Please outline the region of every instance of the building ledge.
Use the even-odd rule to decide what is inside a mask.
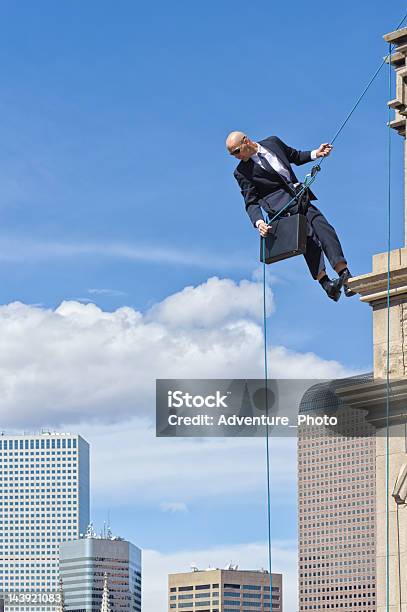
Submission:
[[[339,398],[348,406],[352,408],[368,411],[367,420],[378,429],[386,426],[387,418],[387,383],[385,379],[376,379],[360,384],[343,386],[343,387],[338,386],[335,391]],[[407,423],[407,379],[392,379],[389,383],[389,425]]]
[[[385,41],[390,43],[399,45],[403,45],[407,43],[407,27],[404,27],[386,34],[383,37]]]
[[[350,288],[361,295],[361,301],[371,303],[386,300],[388,288],[388,273],[387,269],[388,261],[388,256],[386,252],[373,256],[373,272],[355,277],[351,278],[348,283]],[[390,297],[393,299],[400,295],[407,293],[407,248],[392,250],[390,256]]]
[[[387,296],[388,280],[387,273],[371,273],[353,278],[349,280],[348,284],[351,289],[361,295],[361,301],[368,302],[372,302],[377,300],[381,300]],[[390,294],[391,296],[407,292],[407,267],[399,270],[391,271],[390,276]]]

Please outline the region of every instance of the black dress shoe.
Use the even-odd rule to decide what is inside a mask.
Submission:
[[[344,289],[344,293],[346,297],[351,297],[357,294],[355,292],[349,288],[347,283],[348,279],[352,278],[352,276],[349,270],[347,269],[339,276],[339,280],[341,280],[341,285]]]
[[[342,282],[340,278],[338,278],[333,280],[329,279],[326,280],[323,285],[322,285],[328,296],[330,298],[336,302],[340,299],[341,294]]]

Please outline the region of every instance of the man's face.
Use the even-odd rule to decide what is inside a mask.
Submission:
[[[253,153],[253,145],[247,136],[243,136],[241,139],[236,142],[233,146],[229,148],[229,153],[237,159],[247,161]]]

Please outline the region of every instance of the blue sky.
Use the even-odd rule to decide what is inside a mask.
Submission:
[[[44,1],[22,5],[7,1],[0,2],[0,219],[0,285],[3,304],[19,301],[54,309],[64,300],[92,300],[106,313],[125,305],[142,312],[190,285],[199,286],[215,275],[238,283],[258,272],[258,237],[247,219],[233,175],[234,162],[223,150],[226,132],[240,128],[256,139],[275,133],[294,148],[311,149],[330,139],[387,50],[381,34],[392,30],[402,16],[404,6],[374,1],[331,3],[248,3],[241,0],[199,3],[72,2],[60,3]],[[331,158],[325,163],[315,188],[321,208],[337,229],[354,274],[370,272],[372,254],[386,250],[387,75],[385,69],[338,140]],[[314,352],[323,360],[334,360],[351,370],[371,369],[371,322],[369,308],[356,298],[333,304],[310,278],[302,257],[278,264],[271,269],[275,311],[269,322],[271,343],[301,353]],[[166,514],[144,502],[134,508],[130,503],[112,513],[116,523],[146,546],[177,549],[185,536],[186,547],[234,543],[261,539],[264,534],[264,500],[259,491],[252,498],[236,494],[214,506],[214,501],[192,500],[188,513]],[[393,248],[403,244],[403,172],[402,139],[393,135]],[[290,520],[281,524],[280,537],[295,538],[295,508],[292,500],[283,511]],[[99,521],[106,514],[106,501],[98,497],[93,512]]]
[[[114,308],[123,302],[142,308],[190,282],[195,284],[214,274],[238,278],[247,274],[257,265],[258,239],[243,212],[241,199],[231,174],[234,162],[225,155],[223,144],[226,131],[240,127],[258,139],[274,132],[297,148],[311,148],[330,138],[387,49],[380,36],[398,21],[402,6],[385,7],[381,2],[343,3],[339,12],[326,5],[315,10],[305,4],[275,6],[262,3],[254,8],[240,1],[202,4],[189,3],[142,5],[122,1],[119,8],[108,3],[47,3],[22,7],[6,1],[0,6],[1,128],[0,176],[3,187],[0,194],[2,252],[21,252],[22,244],[28,251],[24,262],[3,261],[0,279],[4,302],[15,299],[54,305],[66,297],[85,297],[88,288],[110,288],[125,292],[126,296],[99,298],[103,308]],[[338,229],[354,274],[369,271],[371,254],[385,250],[386,201],[386,79],[385,70],[339,140],[317,183],[320,205]],[[281,314],[274,323],[275,339],[286,338],[294,347],[299,329],[302,347],[358,365],[369,363],[369,318],[364,307],[357,303],[330,304],[308,277],[302,257],[273,269],[282,282],[277,291]],[[400,244],[402,142],[394,137],[394,244]],[[99,253],[107,245],[136,246],[144,252],[145,262]],[[345,334],[334,333],[339,322],[344,329],[355,325],[361,340],[350,347]],[[183,265],[166,264],[167,248],[185,260]],[[58,256],[58,244],[73,246],[71,256]],[[298,312],[299,302],[307,307],[306,326]],[[47,255],[38,255],[44,244],[51,244]],[[82,256],[79,246],[88,245],[88,255]]]

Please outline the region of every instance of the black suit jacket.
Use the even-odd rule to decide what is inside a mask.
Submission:
[[[295,194],[293,186],[298,180],[290,164],[302,165],[311,161],[311,151],[298,151],[288,146],[275,136],[271,136],[259,142],[263,147],[274,153],[289,171],[291,180],[289,183],[284,177],[274,170],[270,171],[265,170],[251,159],[247,161],[241,161],[235,170],[234,175],[239,184],[245,203],[246,210],[254,226],[258,220],[263,219],[262,209],[271,217],[288,203]],[[310,200],[316,200],[314,194],[310,191]]]

